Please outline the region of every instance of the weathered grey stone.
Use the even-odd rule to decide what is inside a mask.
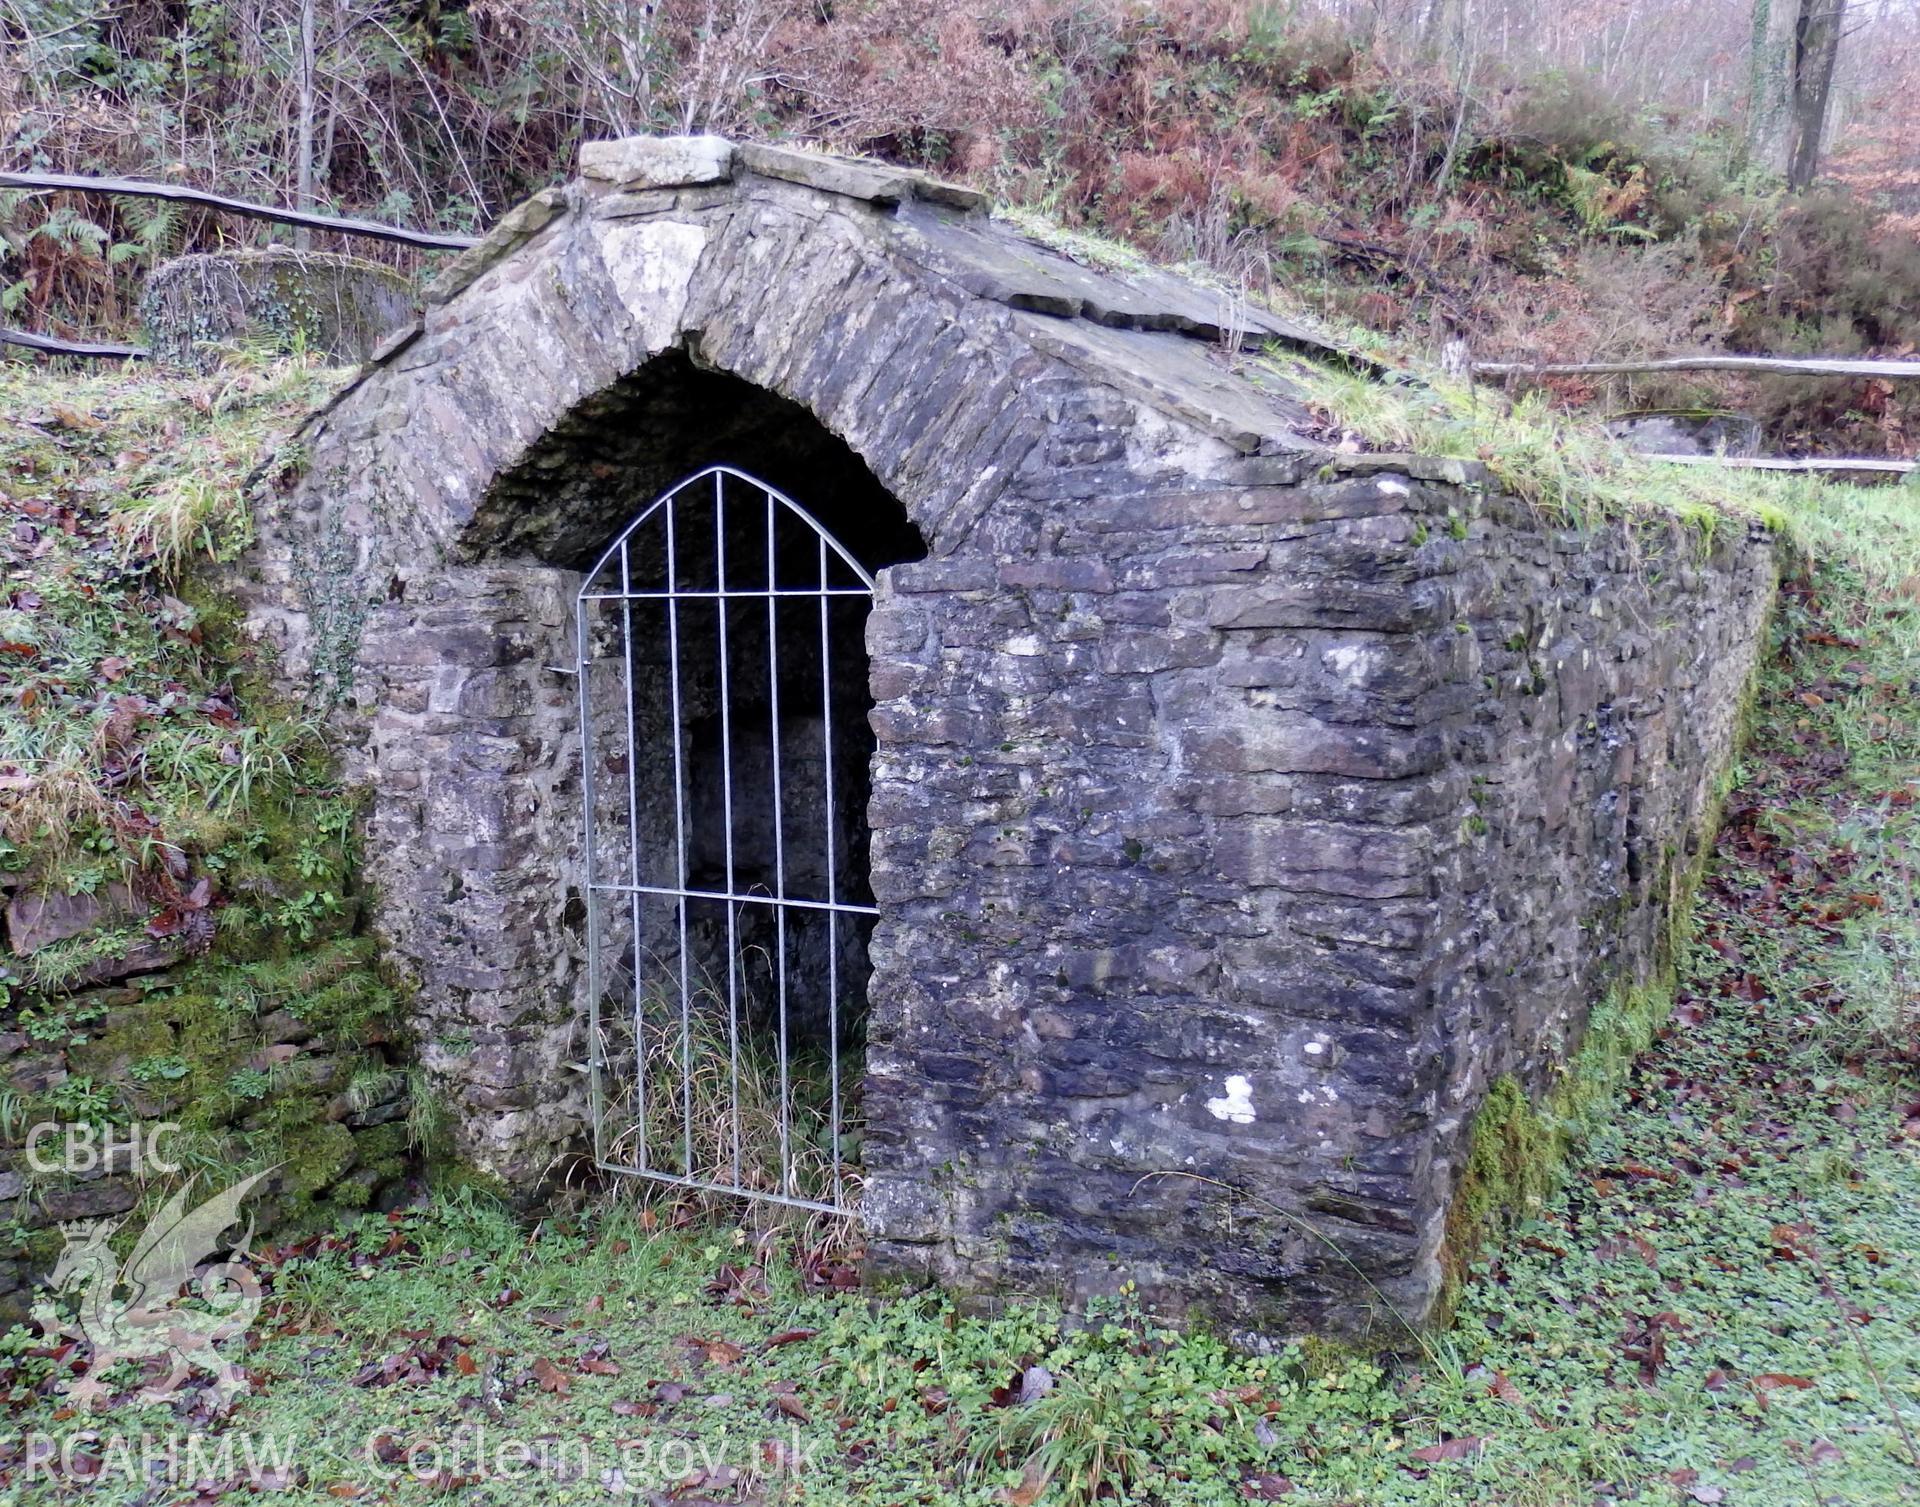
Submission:
[[[27,956],[51,944],[107,929],[131,927],[151,914],[151,907],[140,902],[126,884],[115,882],[92,894],[61,895],[24,890],[15,893],[6,907],[7,937],[15,956]],[[72,974],[66,987],[76,988],[168,967],[186,954],[187,940],[178,938],[155,938],[137,931],[118,952],[94,960]]]
[[[648,189],[690,187],[731,181],[736,151],[731,141],[713,136],[684,137],[632,137],[582,142],[579,153],[579,170],[582,178],[624,189]]]
[[[964,185],[922,174],[914,174],[912,191],[917,199],[967,212],[984,214],[992,209],[994,201],[990,194]]]
[[[915,175],[883,165],[858,162],[803,150],[749,142],[736,148],[741,166],[754,173],[829,193],[885,205],[897,204],[914,196],[916,185]]]
[[[922,212],[903,220],[899,241],[906,253],[973,293],[1018,308],[1051,315],[1082,315],[1097,324],[1147,331],[1174,331],[1239,348],[1256,348],[1274,341],[1323,353],[1336,351],[1328,341],[1297,322],[1286,320],[1223,290],[1206,289],[1158,271],[1145,270],[1125,276],[1089,268],[1056,251],[1012,237],[984,237],[970,224]]]
[[[64,1223],[125,1213],[139,1201],[141,1184],[130,1176],[101,1178],[65,1185],[44,1186],[38,1190],[35,1199],[40,1219],[45,1224]]]
[[[123,884],[112,884],[93,894],[42,893],[29,890],[14,896],[6,907],[7,935],[15,956],[27,956],[52,943],[79,936],[100,927],[121,924],[132,917],[136,909],[130,888]]]
[[[508,211],[489,230],[480,243],[464,250],[431,281],[424,292],[424,301],[429,307],[444,304],[528,241],[553,220],[564,202],[559,190],[546,189]],[[395,332],[402,337],[391,349],[376,349],[372,360],[385,361],[411,341],[402,329]]]
[[[598,883],[672,868],[676,811],[693,811],[690,862],[721,878],[717,642],[683,602],[680,678],[658,606],[585,607],[585,684],[572,610],[582,571],[666,488],[715,462],[744,467],[795,498],[877,578],[872,612],[832,630],[836,862],[860,853],[879,915],[840,960],[846,1005],[867,999],[863,1215],[873,1264],[971,1289],[1017,1286],[1088,1296],[1131,1277],[1164,1313],[1205,1312],[1240,1334],[1364,1324],[1379,1295],[1418,1318],[1438,1295],[1440,1244],[1474,1109],[1502,1072],[1544,1090],[1607,988],[1652,975],[1682,861],[1703,832],[1771,595],[1772,549],[1763,534],[1560,528],[1504,497],[1478,464],[1409,455],[1328,456],[1283,379],[1264,387],[1223,353],[1216,293],[1087,272],[985,220],[908,202],[923,187],[894,170],[754,147],[733,182],[625,196],[572,186],[547,224],[450,297],[410,346],[306,427],[307,474],[262,520],[243,588],[292,690],[328,710],[352,777],[373,787],[366,842],[376,930],[413,983],[421,1064],[451,1105],[459,1153],[528,1194],[582,1146],[586,915],[580,808],[590,785],[601,827],[632,815],[637,840],[596,851]],[[776,719],[759,601],[729,609],[737,828],[770,832],[770,759],[824,746],[825,681],[803,726],[789,657]],[[674,947],[671,907],[635,921],[623,901],[616,956]],[[662,581],[657,513],[629,537],[624,569]],[[721,528],[731,562],[765,557],[764,521]],[[793,933],[803,993],[837,944]],[[764,885],[767,843],[744,836],[733,854]],[[677,754],[690,770],[687,806],[667,781]],[[655,150],[617,143],[606,172]]]
[[[270,342],[284,349],[300,348],[343,365],[367,359],[393,331],[409,323],[418,305],[412,281],[390,267],[348,255],[274,247],[182,255],[160,265],[147,277],[139,309],[149,348],[157,361],[209,368],[237,341]]]

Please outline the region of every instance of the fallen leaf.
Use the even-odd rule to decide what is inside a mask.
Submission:
[[[1050,1371],[1036,1364],[1027,1367],[1022,1374],[1018,1401],[1021,1406],[1033,1404],[1053,1389],[1054,1379]]]
[[[1485,1436],[1464,1436],[1450,1439],[1411,1451],[1412,1458],[1428,1463],[1463,1459],[1478,1454],[1485,1442]]]
[[[1491,1393],[1499,1400],[1514,1406],[1523,1406],[1523,1397],[1517,1386],[1505,1374],[1495,1371],[1490,1386]]]
[[[1024,1470],[1019,1485],[1004,1490],[1001,1497],[1012,1507],[1034,1507],[1043,1497],[1050,1480],[1049,1475],[1037,1461],[1029,1461]]]
[[[374,1436],[370,1442],[371,1452],[378,1463],[390,1466],[402,1463],[407,1457],[407,1447],[389,1434],[381,1433]]]
[[[708,1363],[725,1366],[734,1364],[744,1359],[746,1352],[739,1346],[721,1338],[704,1339],[688,1336],[685,1343],[702,1352]]]
[[[532,1374],[543,1390],[563,1396],[569,1392],[571,1380],[554,1362],[545,1357],[540,1357],[533,1363]]]

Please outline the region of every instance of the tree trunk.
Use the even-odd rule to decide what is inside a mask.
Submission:
[[[1773,123],[1775,100],[1773,57],[1770,42],[1773,0],[1753,0],[1749,61],[1749,85],[1745,145],[1745,159],[1748,164],[1765,160]]]
[[[316,68],[315,0],[300,0],[296,148],[296,184],[295,207],[310,214],[316,208],[314,173],[315,146],[314,133],[316,106],[315,74]],[[304,252],[311,248],[311,230],[303,227],[295,231],[295,248]]]
[[[1800,0],[1793,38],[1791,92],[1793,141],[1788,164],[1788,189],[1801,192],[1812,184],[1818,171],[1846,9],[1847,0]]]

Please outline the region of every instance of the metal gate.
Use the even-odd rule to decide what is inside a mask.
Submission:
[[[874,580],[810,513],[773,487],[734,468],[716,465],[687,478],[655,500],[622,532],[584,580],[576,611],[584,796],[591,1094],[597,1162],[608,1171],[836,1213],[850,1207],[850,1160],[841,1068],[847,1024],[840,998],[876,915],[864,873],[864,765],[835,743],[867,681],[862,633]]]

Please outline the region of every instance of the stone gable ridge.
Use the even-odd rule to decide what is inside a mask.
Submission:
[[[1274,347],[1373,371],[1378,364],[1306,325],[1217,287],[1143,264],[1137,269],[1092,268],[990,216],[992,199],[980,191],[907,169],[786,146],[732,142],[718,136],[645,136],[582,143],[576,180],[542,191],[504,214],[483,240],[447,266],[426,290],[427,316],[393,332],[373,353],[356,382],[396,358],[436,323],[436,313],[535,240],[548,240],[565,220],[620,222],[716,216],[731,206],[797,210],[860,229],[873,246],[894,254],[933,286],[1036,319],[1020,320],[1025,343],[1111,383],[1152,408],[1222,439],[1244,454],[1325,453],[1299,395],[1274,366],[1241,358]]]

